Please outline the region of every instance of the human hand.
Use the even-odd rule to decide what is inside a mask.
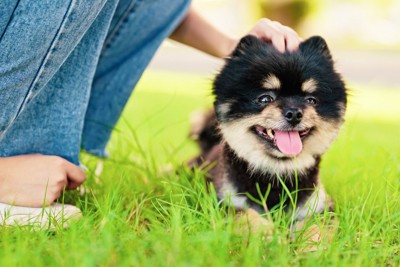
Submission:
[[[60,157],[35,154],[30,155],[24,155],[0,158],[0,202],[14,205],[32,207],[41,207],[44,205],[49,205],[57,199],[65,189],[74,189],[84,182],[87,177],[81,168]]]
[[[174,40],[190,46],[213,56],[221,58],[226,58],[234,51],[240,40],[218,29],[205,19],[194,9],[190,9],[185,18],[179,26],[171,35],[170,38]],[[263,18],[247,33],[271,43],[282,53],[286,50],[293,51],[297,49],[302,40],[293,29],[283,25],[278,22]]]
[[[262,18],[264,19],[259,20],[257,24],[252,28],[248,34],[253,35],[268,42],[272,43],[275,48],[282,53],[286,50],[293,51],[297,50],[299,45],[302,40],[294,30],[287,26],[285,26],[280,23],[276,21],[272,21],[266,18]]]

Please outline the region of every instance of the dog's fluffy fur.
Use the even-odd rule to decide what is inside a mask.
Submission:
[[[301,220],[308,214],[322,212],[326,206],[327,197],[318,179],[320,158],[336,137],[343,122],[346,105],[346,89],[340,75],[335,71],[332,57],[325,41],[320,37],[313,37],[302,42],[297,51],[280,53],[270,44],[249,35],[242,39],[214,81],[213,90],[215,97],[214,112],[207,113],[195,124],[191,134],[199,141],[202,151],[200,156],[190,163],[199,166],[209,165],[209,176],[221,201],[228,200],[237,209],[252,208],[261,212],[261,207],[246,196],[245,192],[259,199],[258,185],[264,195],[270,186],[267,204],[269,209],[280,203],[285,190],[280,179],[291,192],[297,192],[296,219]],[[293,210],[288,199],[285,204],[288,210]]]

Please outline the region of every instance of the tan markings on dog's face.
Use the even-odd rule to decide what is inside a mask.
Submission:
[[[232,104],[230,102],[226,102],[226,103],[219,104],[217,107],[218,112],[222,114],[227,114],[230,110]]]
[[[273,74],[268,74],[264,80],[262,85],[265,89],[274,90],[279,90],[281,87],[281,83],[279,79]]]
[[[340,127],[343,123],[343,119],[330,119],[332,120],[322,118],[319,116],[314,107],[309,106],[303,110],[303,118],[301,122],[297,127],[304,128],[311,128],[313,129],[309,136],[303,141],[303,149],[301,154],[320,155],[326,152],[330,145],[335,139],[339,133]]]
[[[317,85],[318,87],[317,81],[311,78],[303,82],[303,83],[301,88],[303,92],[308,93],[314,93],[317,89]]]
[[[305,153],[313,155],[321,155],[326,152],[330,145],[336,138],[339,132],[340,127],[343,123],[343,119],[337,120],[329,120],[318,118],[316,121],[313,131],[307,138],[303,143],[303,149],[302,154]]]
[[[219,104],[216,107],[217,113],[218,113],[220,118],[223,119],[225,119],[227,114],[228,114],[231,108],[232,104],[233,103],[227,102]]]
[[[276,129],[283,128],[285,123],[284,119],[282,115],[282,110],[278,107],[276,103],[275,102],[270,104],[263,110],[259,116],[262,116],[263,123],[261,125],[267,127],[265,128],[269,128]]]
[[[287,123],[283,116],[281,111],[276,104],[272,103],[259,114],[250,116],[220,124],[220,130],[225,140],[238,156],[250,163],[250,167],[254,170],[276,174],[290,174],[296,169],[299,173],[303,173],[315,163],[315,156],[321,155],[325,152],[336,137],[343,122],[343,119],[328,120],[321,118],[313,107],[309,106],[303,110],[304,114],[303,120],[292,130],[302,130],[311,128],[312,132],[303,141],[303,148],[301,153],[294,158],[290,159],[279,151],[259,139],[250,129],[256,125],[259,125],[268,129],[284,129],[288,127]],[[286,160],[280,160],[283,156]]]
[[[310,128],[317,124],[317,123],[319,120],[319,116],[316,111],[314,107],[310,106],[307,106],[307,107],[303,109],[303,116],[302,120],[300,124],[300,127],[305,128]]]
[[[295,159],[279,160],[278,157],[283,157],[280,153],[274,149],[268,149],[265,144],[261,142],[255,134],[250,131],[250,128],[255,125],[265,125],[265,117],[260,115],[251,116],[220,124],[220,130],[225,140],[236,153],[241,158],[249,162],[250,168],[254,171],[260,171],[266,173],[286,175],[287,174],[292,174],[295,168],[299,173],[303,173],[315,163],[315,158],[311,155],[302,153]]]

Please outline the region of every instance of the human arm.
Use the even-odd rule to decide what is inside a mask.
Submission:
[[[191,8],[185,18],[175,31],[171,34],[170,38],[174,40],[197,49],[213,56],[223,58],[229,56],[239,42],[239,38],[229,35],[217,29],[209,22],[205,19],[195,10]],[[297,49],[301,39],[294,30],[277,22],[265,18],[258,21],[258,22],[248,33],[273,44],[279,51],[283,52],[286,50],[292,51]]]

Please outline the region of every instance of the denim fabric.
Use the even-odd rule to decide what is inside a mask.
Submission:
[[[0,157],[36,153],[61,156],[77,164],[79,160],[79,151],[81,146],[89,152],[102,156],[113,128],[136,83],[159,45],[172,31],[182,19],[189,4],[189,0],[154,0],[150,1],[138,0],[40,0],[2,0],[0,6]]]

